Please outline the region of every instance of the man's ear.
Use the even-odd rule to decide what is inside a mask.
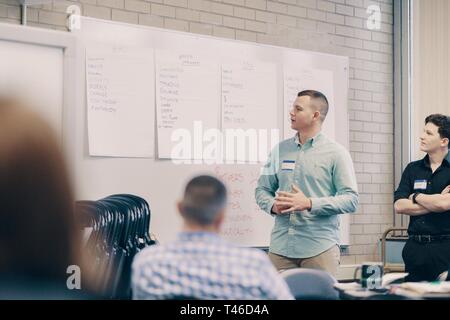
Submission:
[[[177,201],[177,207],[178,211],[181,216],[184,216],[183,211],[183,205],[182,200],[178,200],[180,201]]]
[[[219,214],[216,219],[215,222],[216,228],[217,226],[218,230],[223,223],[225,218],[225,209],[223,209]]]
[[[442,138],[442,144],[443,142],[444,146],[447,146],[448,148],[449,144],[449,139],[448,138],[444,138],[443,140]]]
[[[320,120],[321,116],[320,110],[319,112],[318,110],[314,112],[314,116],[313,116],[316,120]]]

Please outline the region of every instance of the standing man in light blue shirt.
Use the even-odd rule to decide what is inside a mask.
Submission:
[[[261,209],[275,217],[275,224],[272,231],[269,257],[278,270],[301,267],[325,270],[336,277],[340,259],[339,240],[339,214],[356,212],[358,202],[357,184],[350,154],[344,147],[326,137],[321,131],[322,126],[328,111],[328,100],[322,93],[312,90],[299,92],[290,113],[291,128],[298,132],[293,138],[282,141],[272,151],[258,181],[258,185],[255,191],[256,200]]]

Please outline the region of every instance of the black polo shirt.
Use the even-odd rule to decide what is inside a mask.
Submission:
[[[421,160],[415,161],[408,164],[404,171],[398,188],[394,194],[394,202],[400,199],[408,199],[411,194],[418,192],[425,194],[440,194],[444,188],[450,185],[450,151],[439,168],[433,173],[431,169],[428,154]],[[433,213],[417,216],[411,216],[408,229],[408,234],[435,235],[450,235],[450,211],[447,212]]]

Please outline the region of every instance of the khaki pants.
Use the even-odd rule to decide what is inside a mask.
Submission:
[[[287,269],[298,268],[307,268],[318,269],[326,271],[335,277],[337,276],[337,273],[340,262],[340,251],[339,246],[336,245],[316,256],[311,257],[307,258],[290,258],[279,255],[273,253],[269,253],[268,255],[271,261],[278,271],[282,271]]]

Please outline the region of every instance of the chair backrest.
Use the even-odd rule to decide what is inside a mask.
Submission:
[[[380,240],[379,249],[385,273],[394,272],[404,272],[405,268],[404,263],[402,256],[402,250],[405,245],[408,238],[407,233],[407,228],[387,228],[384,232]]]
[[[290,289],[291,292],[296,300],[339,300],[339,292],[334,288],[334,284],[338,281],[333,276],[326,272],[321,270],[302,268],[297,268],[284,271],[281,274]]]

